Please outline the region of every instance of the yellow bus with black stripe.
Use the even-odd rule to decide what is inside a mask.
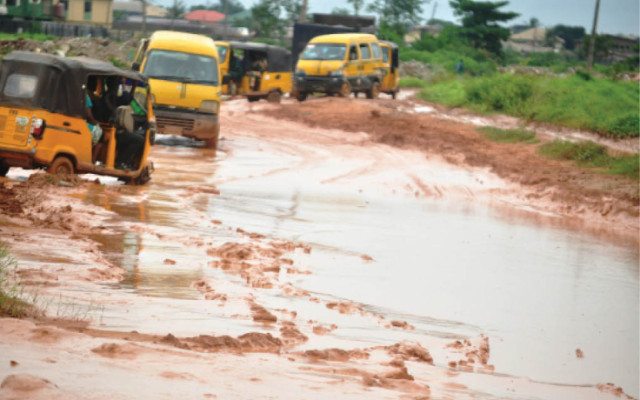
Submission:
[[[347,96],[351,93],[365,93],[368,98],[376,98],[379,93],[384,73],[384,66],[382,60],[382,51],[376,36],[370,34],[354,33],[345,33],[341,34],[331,34],[318,36],[311,39],[299,57],[294,74],[294,95],[301,101],[305,100],[308,95],[317,92]]]
[[[221,97],[221,80],[218,53],[213,39],[202,35],[170,31],[155,31],[149,39],[143,39],[134,58],[133,69],[142,71],[149,79],[159,133],[182,136],[204,141],[205,147],[216,149],[219,136],[219,116]]]

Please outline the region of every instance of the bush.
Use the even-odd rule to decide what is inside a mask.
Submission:
[[[399,86],[402,88],[423,88],[427,86],[427,82],[419,78],[415,77],[404,77],[399,79]]]
[[[526,105],[532,96],[535,77],[530,76],[498,75],[498,76],[487,78],[482,78],[471,80],[465,88],[468,101],[479,106],[484,110],[505,112],[519,116],[524,116]]]
[[[466,104],[466,98],[463,84],[460,80],[454,79],[442,81],[422,90],[417,96],[423,100],[446,105],[448,107],[461,107]]]

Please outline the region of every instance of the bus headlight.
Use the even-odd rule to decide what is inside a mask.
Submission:
[[[209,100],[205,100],[204,102],[203,100],[198,111],[201,113],[214,114],[218,114],[219,110],[219,102],[217,101]]]

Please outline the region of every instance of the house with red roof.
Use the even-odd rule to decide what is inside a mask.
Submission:
[[[216,11],[208,10],[194,10],[184,15],[184,19],[194,22],[198,22],[206,24],[218,24],[226,18],[225,14]]]

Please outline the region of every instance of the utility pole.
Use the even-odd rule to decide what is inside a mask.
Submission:
[[[588,53],[587,68],[589,72],[591,72],[594,60],[595,43],[598,17],[599,12],[600,0],[596,0],[596,5],[593,24],[590,40]]]
[[[142,6],[142,33],[143,37],[146,37],[147,31],[146,17],[147,11],[147,1],[145,0],[141,0]]]
[[[308,0],[303,0],[302,3],[300,10],[300,13],[297,21],[302,23],[306,21],[307,16],[308,4]]]
[[[225,16],[223,30],[223,37],[226,41],[228,34],[228,28],[229,22],[228,17],[228,0],[224,0],[224,8],[223,8]]]
[[[433,6],[430,20],[428,22],[427,20],[427,25],[430,25],[434,19],[436,12],[438,4],[438,2],[436,1]]]

